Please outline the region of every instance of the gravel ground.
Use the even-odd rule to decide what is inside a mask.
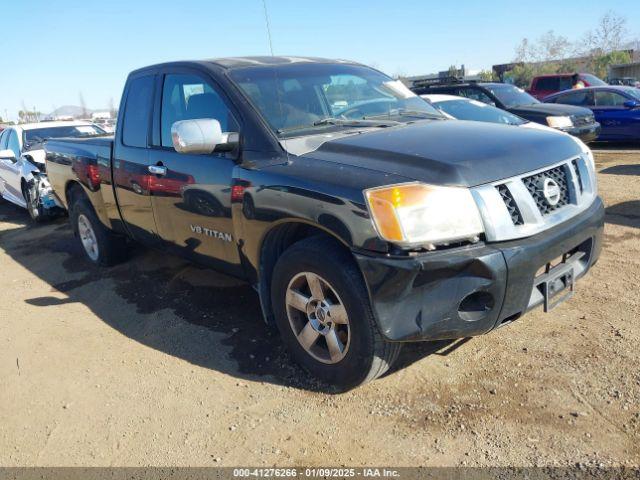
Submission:
[[[347,394],[329,395],[290,362],[276,335],[262,323],[257,296],[248,285],[153,251],[136,249],[129,262],[110,269],[94,268],[82,259],[65,219],[44,225],[30,225],[26,212],[2,202],[0,209],[0,466],[115,466],[180,465],[214,466],[257,465],[527,466],[531,465],[640,466],[640,152],[597,150],[600,187],[607,206],[605,245],[599,264],[577,286],[575,297],[546,315],[538,310],[491,334],[464,341],[412,344],[404,348],[398,366],[388,376]]]

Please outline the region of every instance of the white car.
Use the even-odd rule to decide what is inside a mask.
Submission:
[[[43,142],[50,138],[73,137],[81,137],[105,134],[104,130],[92,123],[79,121],[67,121],[65,122],[45,122],[10,126],[0,133],[0,196],[6,200],[28,210],[31,217],[37,221],[44,219],[56,208],[60,208],[52,193],[46,174],[45,165],[45,152],[43,148]]]
[[[428,101],[436,108],[447,117],[452,119],[476,121],[518,126],[520,127],[543,130],[558,133],[558,130],[553,128],[529,121],[509,112],[483,102],[463,97],[443,94],[426,94],[420,96]]]

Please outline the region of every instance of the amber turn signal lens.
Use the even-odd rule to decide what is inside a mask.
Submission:
[[[370,210],[380,234],[385,240],[402,242],[407,240],[402,228],[400,221],[396,213],[398,208],[409,207],[413,205],[418,205],[424,201],[429,192],[428,186],[414,184],[400,185],[366,191],[367,199],[369,203]]]

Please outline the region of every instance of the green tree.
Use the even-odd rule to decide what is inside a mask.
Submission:
[[[478,76],[481,81],[486,82],[490,82],[497,81],[497,79],[492,70],[483,70],[479,72]]]
[[[600,78],[606,78],[608,75],[608,70],[611,65],[618,64],[630,63],[632,59],[628,51],[614,51],[608,53],[595,55],[590,58],[589,65],[590,71]]]

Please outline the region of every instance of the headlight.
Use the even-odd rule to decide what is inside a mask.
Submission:
[[[582,155],[586,162],[589,173],[593,186],[593,191],[597,193],[597,176],[596,172],[595,159],[592,151],[586,144],[576,137],[571,137],[576,141],[577,141],[581,148],[583,153]]]
[[[553,128],[568,128],[573,126],[573,120],[568,116],[548,116],[546,118],[548,125]]]
[[[380,237],[387,241],[407,246],[412,245],[432,245],[464,240],[477,240],[477,236],[484,232],[482,221],[477,207],[469,189],[456,187],[445,187],[416,183],[408,183],[365,190],[364,194],[375,226]]]

